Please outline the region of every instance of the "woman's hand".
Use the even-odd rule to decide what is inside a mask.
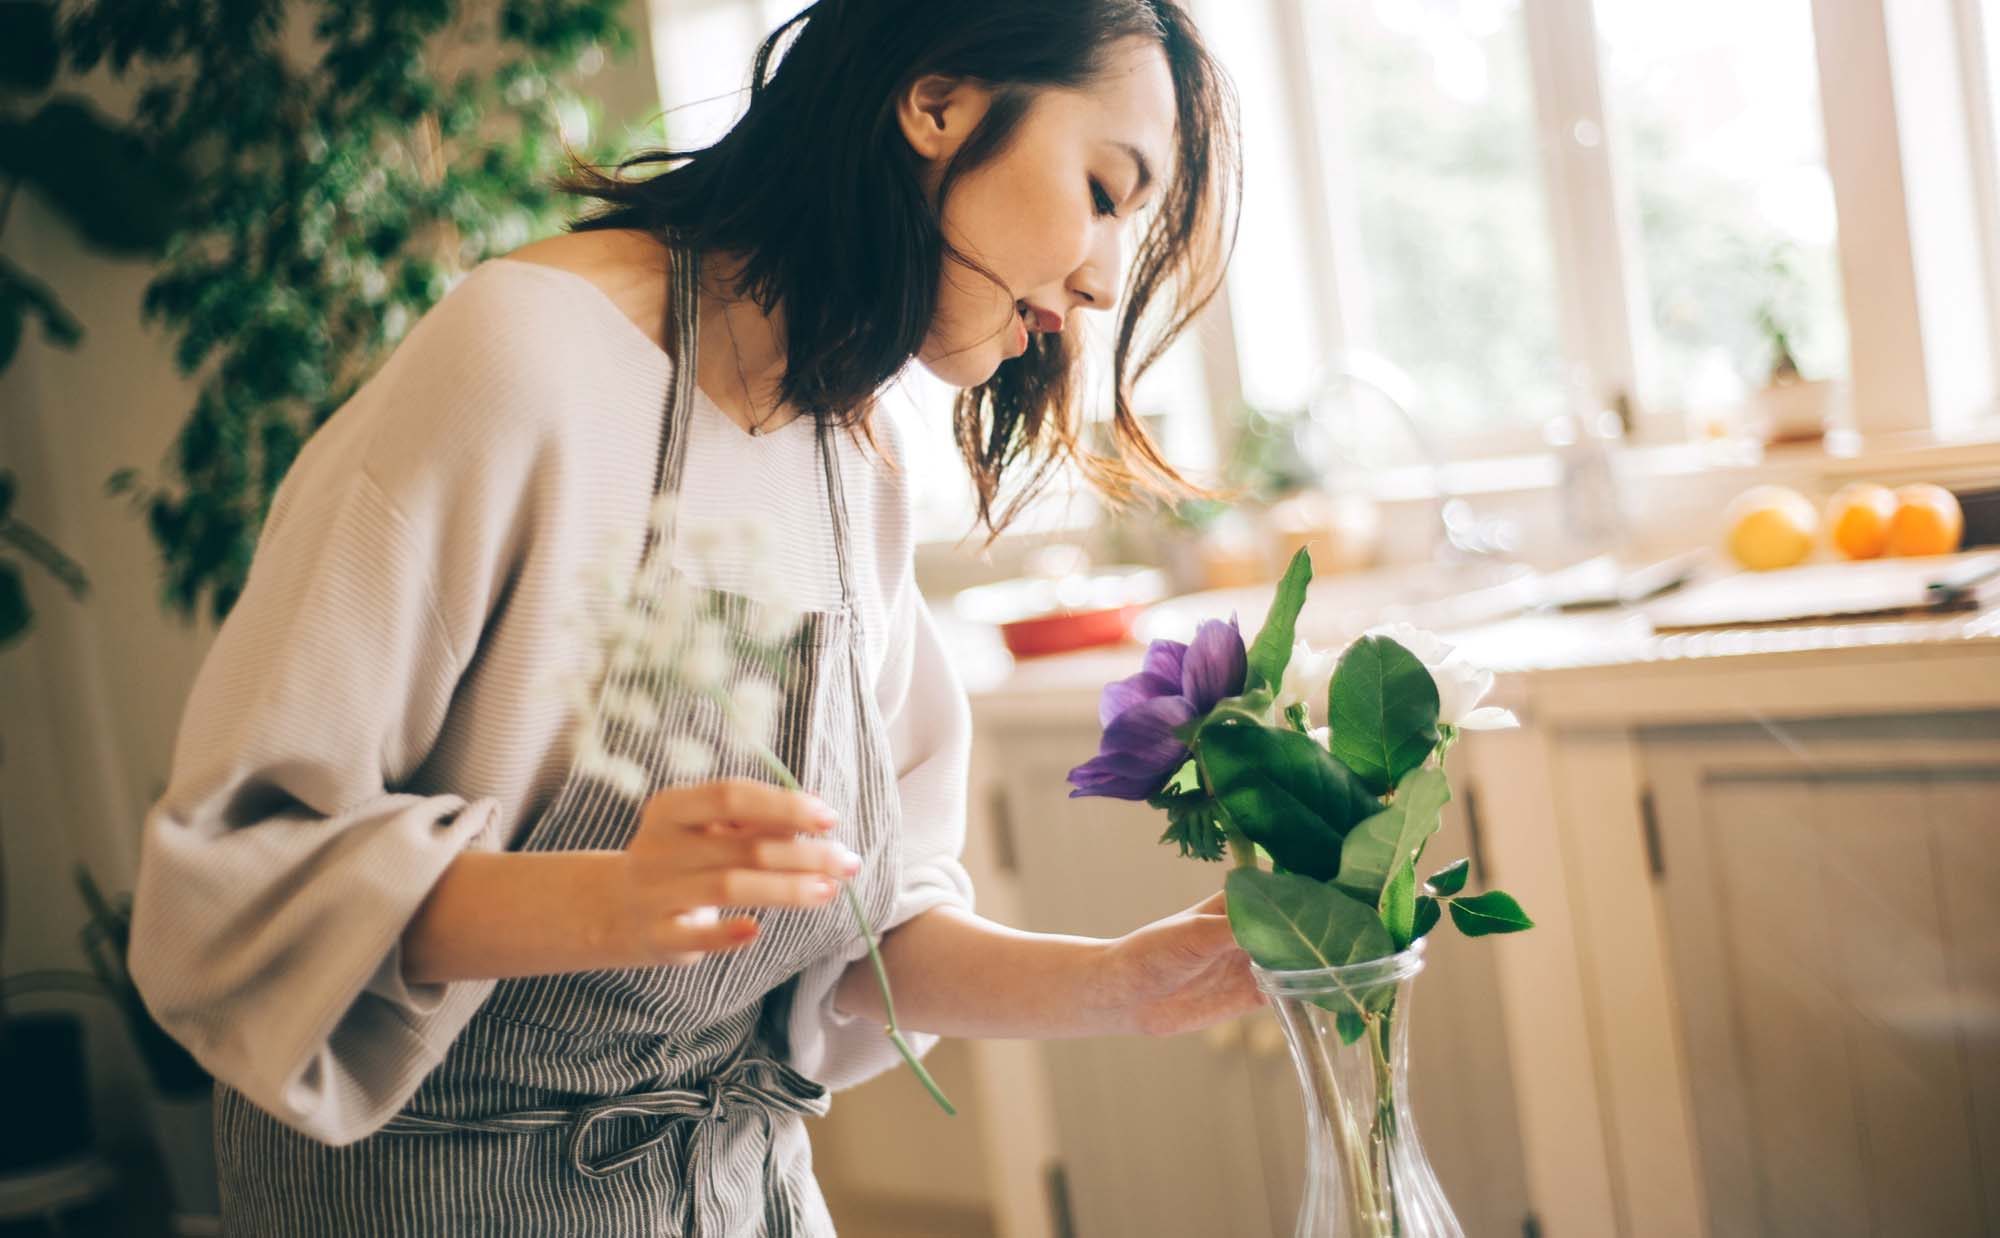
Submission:
[[[1248,954],[1236,944],[1225,909],[1225,894],[1221,890],[1193,907],[1147,925],[1109,943],[1101,970],[1102,998],[1116,1028],[1126,1034],[1164,1036],[1200,1030],[1249,1012],[1269,1002],[1254,984]]]
[[[839,894],[841,880],[858,872],[860,858],[830,836],[836,821],[823,803],[810,796],[746,779],[724,779],[660,791],[646,800],[636,832],[625,850],[621,897],[615,900],[613,935],[638,966],[683,965],[718,951],[739,948],[755,938],[759,925],[754,916],[719,917],[721,906],[812,906],[826,904]]]

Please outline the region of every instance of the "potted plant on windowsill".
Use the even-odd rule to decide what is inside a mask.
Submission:
[[[1751,433],[1769,445],[1818,442],[1833,421],[1840,386],[1834,380],[1805,377],[1795,355],[1798,307],[1804,299],[1803,284],[1796,266],[1796,249],[1791,244],[1779,244],[1770,250],[1765,258],[1766,290],[1757,310],[1758,327],[1769,350],[1769,367],[1765,384],[1745,398],[1745,420]]]

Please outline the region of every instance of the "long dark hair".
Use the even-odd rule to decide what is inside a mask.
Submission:
[[[570,229],[640,228],[670,242],[745,255],[739,288],[769,314],[782,304],[788,364],[778,394],[805,414],[865,431],[878,392],[914,357],[932,324],[942,263],[947,259],[994,277],[945,241],[939,224],[943,201],[958,178],[1001,153],[1040,89],[1087,86],[1113,43],[1135,35],[1158,41],[1167,58],[1177,98],[1175,164],[1138,244],[1119,300],[1108,445],[1101,451],[1082,445],[1080,354],[1071,332],[1035,335],[1029,350],[954,402],[954,433],[974,479],[979,519],[996,535],[1064,462],[1073,461],[1097,490],[1121,504],[1143,493],[1165,500],[1208,493],[1170,467],[1131,409],[1131,388],[1216,293],[1235,235],[1241,181],[1233,90],[1178,0],[819,0],[774,32],[757,49],[747,112],[722,138],[701,150],[649,150],[623,160],[612,177],[574,159],[558,189],[606,204]],[[989,110],[946,169],[935,206],[927,197],[896,115],[902,89],[929,72],[976,80],[994,90]],[[625,170],[652,162],[676,165],[642,179],[628,179]],[[1010,500],[996,510],[1004,477],[1023,471]]]

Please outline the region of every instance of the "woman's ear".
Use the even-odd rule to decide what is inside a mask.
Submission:
[[[967,79],[938,74],[925,74],[912,81],[898,101],[898,119],[902,130],[916,156],[939,170],[948,162],[983,117],[992,97],[989,89]]]

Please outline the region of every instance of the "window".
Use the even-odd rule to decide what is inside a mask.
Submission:
[[[1990,424],[2000,350],[2000,0],[1904,5],[1882,0],[1361,0],[1188,0],[1242,101],[1246,185],[1242,230],[1224,298],[1141,390],[1139,403],[1177,463],[1202,469],[1232,440],[1244,407],[1298,409],[1315,393],[1326,360],[1346,349],[1377,352],[1413,377],[1427,438],[1461,460],[1539,448],[1542,422],[1561,409],[1630,401],[1641,440],[1676,441],[1694,430],[1688,410],[1741,399],[1771,378],[1779,333],[1803,377],[1846,380],[1854,425],[1869,434]],[[663,92],[669,104],[675,141],[734,117],[757,37],[799,8],[796,0],[653,0]],[[952,540],[966,532],[971,496],[949,432],[949,391],[914,371],[890,404],[920,446],[922,536]],[[1369,465],[1419,459],[1410,435],[1386,419],[1354,434]],[[1023,527],[1088,519],[1094,508],[1058,492]]]
[[[1645,287],[1651,360],[1641,394],[1648,405],[1684,408],[1734,403],[1770,380],[1782,346],[1804,378],[1844,378],[1847,369],[1846,327],[1839,286],[1833,187],[1826,170],[1809,0],[1685,0],[1669,8],[1641,0],[1595,0],[1613,145],[1635,201],[1639,248],[1636,276]]]
[[[1366,317],[1348,327],[1345,343],[1378,351],[1411,375],[1423,397],[1421,412],[1439,437],[1447,440],[1513,425],[1537,426],[1562,406],[1563,384],[1549,220],[1539,162],[1525,31],[1518,5],[1495,0],[1448,5],[1350,1],[1305,5],[1316,121],[1343,156],[1330,161],[1338,180],[1332,210],[1346,197],[1355,216],[1358,252],[1340,267]]]

